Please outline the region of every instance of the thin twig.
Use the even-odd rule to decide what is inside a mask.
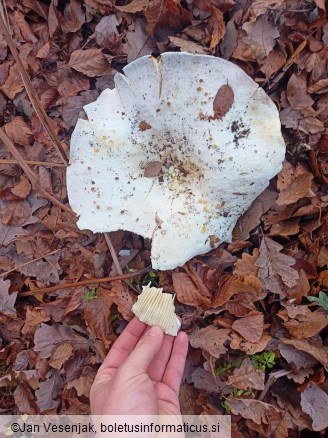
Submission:
[[[86,285],[93,284],[118,281],[143,275],[149,272],[152,269],[150,268],[145,268],[141,270],[126,274],[116,276],[101,278],[97,278],[89,279],[77,282],[62,284],[56,286],[45,288],[41,288],[34,291],[24,292],[20,293],[19,296],[32,296],[37,295],[41,293],[48,293],[64,289],[73,288]]]
[[[17,266],[12,269],[0,274],[0,278],[5,276],[12,272],[21,268],[25,266],[35,262],[41,259],[45,258],[58,252],[61,249],[57,249],[43,256],[41,256],[35,259],[29,261],[21,265]]]
[[[32,84],[23,64],[21,60],[18,52],[1,14],[0,15],[0,28],[5,38],[7,44],[17,64],[19,70],[22,77],[23,82],[32,105],[35,111],[39,118],[42,125],[47,132],[55,147],[61,159],[66,166],[69,163],[65,152],[61,144],[59,139],[56,134],[49,121],[49,118],[45,111],[37,94]]]
[[[109,248],[113,261],[115,267],[117,272],[119,275],[123,275],[123,272],[120,265],[116,252],[112,243],[110,237],[108,233],[104,233],[105,239]]]
[[[259,401],[262,401],[270,387],[277,379],[286,375],[290,373],[290,370],[281,370],[271,373],[266,383],[265,387],[258,398]]]
[[[2,128],[0,128],[0,140],[4,143],[8,150],[14,157],[16,159],[30,181],[34,189],[36,190],[52,203],[56,205],[71,215],[75,217],[77,216],[71,209],[71,208],[65,205],[52,195],[51,195],[43,189],[38,177],[35,174],[18,151],[13,143]]]
[[[25,162],[29,165],[45,166],[52,167],[66,167],[66,165],[61,163],[51,162],[33,161],[25,160]],[[3,164],[19,164],[17,160],[9,159],[0,159],[0,165]]]

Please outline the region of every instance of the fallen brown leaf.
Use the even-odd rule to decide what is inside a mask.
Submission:
[[[236,415],[240,414],[244,418],[249,419],[253,421],[257,424],[269,424],[270,420],[269,416],[271,410],[272,412],[282,414],[279,410],[272,405],[261,401],[249,399],[240,399],[229,397],[226,402],[232,411],[232,413]]]
[[[298,350],[292,345],[286,345],[282,343],[278,343],[278,347],[281,355],[287,362],[293,366],[300,368],[310,369],[316,366],[318,362],[314,357],[307,353],[303,351]]]
[[[241,259],[237,259],[237,260],[235,264],[233,274],[239,276],[243,276],[252,275],[256,277],[258,274],[259,267],[255,266],[255,263],[259,256],[259,250],[255,247],[252,255],[246,253],[243,253]]]
[[[246,354],[251,355],[261,352],[265,349],[268,343],[271,339],[271,337],[265,333],[263,333],[261,338],[259,342],[257,343],[252,343],[247,341],[241,336],[237,333],[235,332],[230,333],[231,339],[230,348],[234,349],[235,350],[240,350],[245,352]]]
[[[300,110],[313,105],[314,102],[307,90],[306,75],[304,71],[302,74],[298,75],[294,73],[289,80],[287,87],[287,98],[293,109]]]
[[[225,386],[224,382],[218,377],[214,377],[211,372],[208,371],[201,367],[198,367],[192,374],[192,381],[197,389],[204,390],[210,393],[221,393]]]
[[[277,192],[267,189],[260,194],[252,204],[248,210],[239,218],[234,228],[233,233],[233,240],[241,240],[248,239],[250,232],[256,227],[260,224],[261,217],[273,206],[278,195]]]
[[[81,347],[88,347],[89,343],[89,340],[81,336],[75,332],[73,330],[71,327],[58,323],[53,323],[52,326],[42,323],[40,327],[36,330],[34,338],[34,351],[39,352],[40,358],[48,358],[52,356],[52,352],[57,345],[64,342],[71,342],[76,348]]]
[[[314,431],[322,431],[328,429],[328,396],[327,392],[320,388],[318,385],[314,385],[305,389],[301,395],[301,402],[302,410],[310,416],[313,422],[312,425]]]
[[[13,120],[5,125],[4,126],[6,133],[11,139],[15,143],[26,146],[30,146],[33,141],[33,134],[30,127],[28,125],[24,120],[24,118],[20,116],[16,116]]]
[[[243,318],[237,319],[232,325],[232,329],[241,335],[245,339],[249,342],[254,343],[259,343],[261,339],[263,333],[264,321],[264,317],[262,313],[258,315],[247,316]]]
[[[309,338],[315,335],[320,332],[323,328],[327,326],[328,322],[325,315],[321,312],[310,312],[308,315],[300,316],[296,319],[292,319],[284,323],[284,325],[288,330],[291,334],[293,336],[298,339]]]
[[[51,369],[47,374],[47,379],[39,384],[39,389],[35,391],[37,402],[38,407],[41,413],[49,410],[54,409],[58,406],[60,402],[57,397],[58,394],[63,384],[63,381],[58,370]]]
[[[227,383],[231,386],[236,388],[245,390],[249,388],[260,390],[264,390],[264,371],[255,368],[254,364],[250,358],[246,358],[242,363],[240,367],[233,370],[233,374],[228,377]]]
[[[227,84],[222,86],[218,89],[218,90],[213,102],[214,119],[219,119],[219,120],[223,118],[231,108],[234,102],[234,93],[231,87]]]
[[[241,293],[249,293],[255,295],[261,294],[262,288],[262,284],[260,280],[256,277],[252,275],[242,276],[237,276],[225,275],[221,276],[219,285],[217,293],[212,302],[212,307],[218,307],[224,304],[229,301],[232,296]]]
[[[121,282],[122,281],[112,282],[111,292],[109,292],[104,289],[104,293],[108,293],[112,300],[117,306],[119,311],[122,316],[126,321],[130,321],[134,316],[132,311],[132,307],[137,300],[136,295],[131,292],[128,287]]]
[[[53,351],[51,355],[51,357],[49,361],[49,365],[53,368],[60,370],[65,361],[69,359],[69,358],[72,354],[73,350],[73,345],[69,342],[64,342],[62,343],[57,345]]]
[[[151,0],[145,10],[144,9],[144,14],[147,20],[147,31],[152,37],[157,27],[163,24],[169,25],[173,29],[182,27],[191,21],[192,17],[191,13],[185,9],[180,3],[180,0]]]
[[[1,312],[7,315],[16,315],[15,303],[17,298],[18,292],[9,293],[10,281],[8,280],[4,280],[0,277],[0,312]]]
[[[327,371],[328,369],[328,348],[319,343],[312,340],[290,339],[281,339],[282,343],[286,345],[290,345],[294,346],[297,350],[302,351],[307,353],[318,361],[324,366]]]
[[[227,349],[224,344],[231,339],[229,335],[230,330],[224,329],[218,329],[214,326],[208,326],[197,331],[189,335],[189,341],[192,347],[196,348],[200,348],[208,352],[213,356],[217,358],[226,353]]]
[[[188,274],[181,272],[172,274],[173,285],[177,298],[181,303],[192,306],[210,306],[210,299],[202,295],[193,282]]]
[[[273,293],[278,293],[284,298],[285,294],[281,285],[284,284],[289,287],[295,286],[299,277],[298,271],[290,267],[296,262],[293,258],[280,252],[283,248],[281,245],[269,238],[264,237],[260,247],[260,254],[254,266],[259,266],[259,277],[263,284],[265,289]]]
[[[75,50],[71,55],[70,60],[68,65],[72,68],[90,77],[101,76],[107,74],[110,70],[110,65],[107,59],[102,52],[102,49],[98,49]]]
[[[163,164],[161,161],[155,161],[148,163],[145,167],[144,172],[144,176],[148,178],[153,177],[154,177],[160,174]]]
[[[67,384],[67,388],[69,389],[71,388],[75,388],[78,396],[82,396],[89,397],[90,390],[96,374],[96,371],[92,369],[89,367],[85,367],[82,372],[81,376],[68,382]]]
[[[38,414],[38,411],[34,397],[30,387],[26,384],[20,384],[15,390],[14,392],[14,396],[15,402],[18,408],[21,412],[24,412],[29,415],[34,415]]]
[[[96,298],[90,300],[87,304],[84,310],[84,317],[87,324],[92,335],[102,340],[107,348],[112,342],[111,310],[113,300],[108,291],[102,288],[98,288]]]

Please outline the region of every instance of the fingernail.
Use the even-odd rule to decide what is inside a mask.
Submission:
[[[160,337],[162,333],[162,329],[161,328],[157,326],[152,326],[148,333],[149,336],[158,337]]]

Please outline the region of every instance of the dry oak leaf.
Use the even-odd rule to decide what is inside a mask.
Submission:
[[[182,272],[172,273],[173,287],[178,301],[184,304],[192,306],[210,306],[211,304],[210,299],[202,294],[198,289],[187,273]]]
[[[273,293],[279,293],[283,298],[284,292],[280,283],[281,282],[289,287],[295,286],[299,277],[298,271],[290,267],[295,264],[295,259],[280,252],[283,248],[283,246],[269,238],[264,237],[260,247],[260,255],[255,264],[255,265],[259,267],[259,277],[263,284],[265,289]]]
[[[52,353],[51,357],[49,361],[49,365],[53,368],[60,370],[65,361],[69,359],[70,358],[72,354],[74,349],[72,344],[69,342],[64,342],[56,346]]]
[[[252,275],[242,276],[232,276],[227,274],[220,277],[220,279],[218,287],[218,291],[212,302],[212,307],[217,307],[221,306],[227,302],[234,294],[250,293],[254,295],[259,295],[262,290],[262,284],[260,280],[256,277]]]
[[[237,415],[241,415],[243,418],[251,420],[255,423],[260,425],[262,423],[265,425],[270,424],[270,413],[280,414],[280,411],[272,405],[261,401],[249,399],[238,399],[230,396],[226,401],[227,404],[230,408],[233,414]]]
[[[113,298],[109,294],[107,290],[100,287],[97,291],[97,297],[90,300],[84,310],[84,316],[86,324],[87,324],[92,335],[102,340],[107,348],[112,342],[112,337],[113,333],[111,323],[111,307],[113,303]]]
[[[6,315],[12,315],[10,316],[16,315],[15,303],[17,298],[18,292],[9,293],[10,281],[8,280],[4,280],[0,277],[0,312],[4,313]]]
[[[222,86],[218,89],[218,90],[213,102],[214,119],[221,119],[225,116],[232,106],[234,101],[234,94],[232,88],[227,84]]]
[[[281,342],[286,345],[290,345],[294,346],[297,350],[302,351],[307,353],[321,363],[325,368],[328,372],[328,347],[323,346],[321,342],[316,342],[313,340],[289,339],[282,339]]]
[[[254,364],[250,358],[246,358],[241,364],[240,368],[235,368],[232,375],[228,376],[228,385],[240,389],[244,390],[250,388],[257,390],[263,390],[265,386],[264,381],[265,374],[263,370],[256,369]]]
[[[85,50],[75,50],[71,55],[69,63],[70,67],[90,77],[101,76],[109,73],[110,69],[110,65],[107,59],[102,52],[102,49],[87,49]]]
[[[284,323],[284,325],[293,336],[298,339],[309,338],[315,335],[320,332],[323,328],[327,326],[328,322],[325,315],[321,312],[311,312],[308,314],[303,316],[299,316],[295,319],[290,320]]]
[[[262,313],[261,314],[249,316],[242,318],[236,320],[232,325],[232,329],[242,336],[246,341],[253,343],[259,343],[263,334],[264,322],[264,317]]]
[[[71,342],[74,348],[88,348],[89,344],[89,340],[81,336],[74,331],[71,327],[58,323],[53,323],[52,326],[42,323],[40,327],[36,330],[34,338],[34,351],[39,352],[40,358],[48,358],[52,356],[52,352],[57,345],[64,342]]]
[[[230,330],[226,329],[218,329],[212,325],[201,329],[189,335],[189,341],[192,347],[196,348],[200,348],[206,351],[218,359],[221,355],[226,353],[227,349],[223,344],[231,339],[229,335]]]
[[[301,405],[303,412],[307,413],[311,418],[313,422],[312,425],[314,431],[322,431],[328,428],[328,394],[322,389],[317,385],[312,386],[308,387],[302,392],[301,397]]]
[[[5,125],[4,126],[5,131],[9,138],[15,143],[26,146],[30,146],[33,141],[33,134],[31,129],[21,116],[17,116],[10,122]]]
[[[124,320],[129,321],[135,316],[132,311],[132,307],[137,300],[136,296],[132,293],[130,291],[128,287],[124,285],[121,281],[112,282],[111,292],[109,292],[104,289],[111,298],[113,302],[117,305],[119,313],[121,314]]]
[[[253,253],[252,255],[248,254],[244,252],[241,259],[237,259],[233,271],[234,275],[241,276],[252,275],[256,277],[258,274],[259,267],[255,266],[255,263],[259,256],[259,252],[258,248],[254,248]]]

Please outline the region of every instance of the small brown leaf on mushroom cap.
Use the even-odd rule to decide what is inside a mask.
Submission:
[[[160,161],[155,161],[148,163],[145,167],[144,172],[144,176],[148,178],[153,177],[154,177],[160,174],[163,163]]]
[[[234,93],[231,87],[227,84],[220,87],[215,97],[213,102],[214,118],[217,119],[222,119],[222,118],[230,109],[231,108],[234,101]]]
[[[150,125],[146,122],[143,120],[139,123],[139,128],[141,131],[145,131],[149,129],[151,129],[151,125]]]

